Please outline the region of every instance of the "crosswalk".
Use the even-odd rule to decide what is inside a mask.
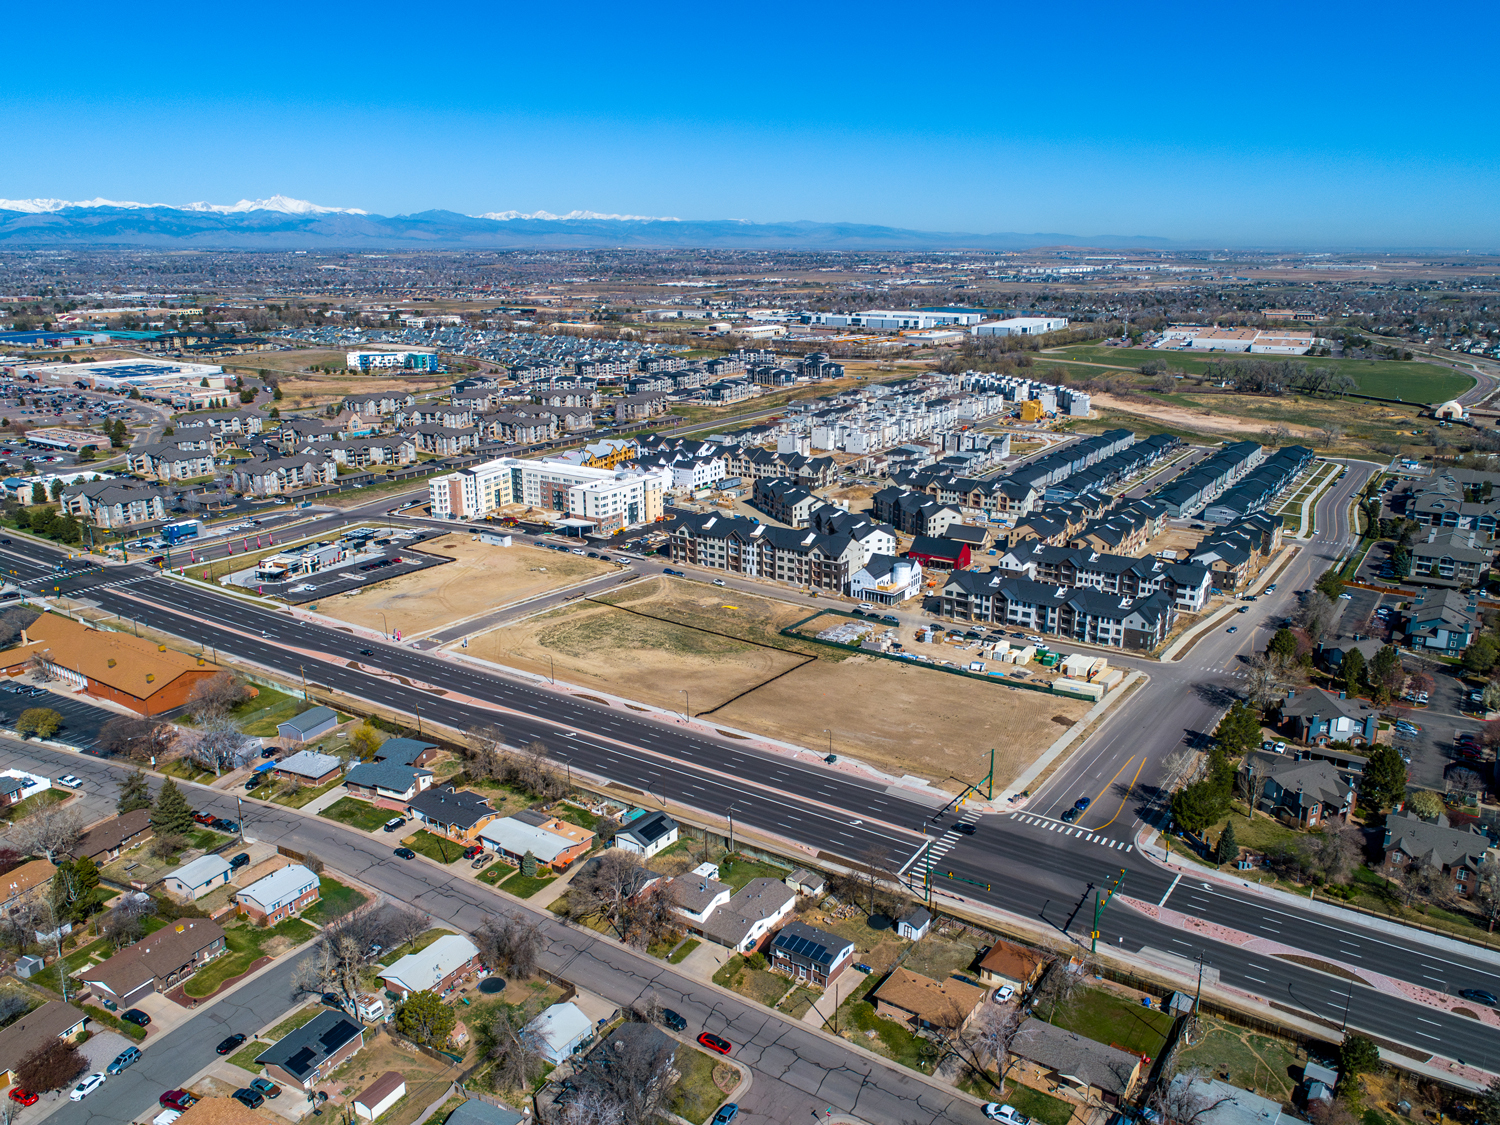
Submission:
[[[1126,853],[1133,852],[1133,845],[1083,828],[1070,825],[1054,819],[1020,812],[1011,814],[1009,819],[1018,820],[1022,823],[1043,827],[1047,830],[1060,832],[1064,836],[1077,837],[1089,843],[1094,843],[1109,849],[1121,849]]]
[[[932,844],[930,853],[934,862],[943,856],[958,842],[959,834],[950,828]],[[976,810],[971,809],[963,814],[959,819],[958,823],[966,823],[971,825],[979,819],[980,813]]]
[[[84,587],[76,587],[76,591],[117,588],[149,580],[158,577],[154,574],[143,574],[116,580],[112,582],[101,583]]]

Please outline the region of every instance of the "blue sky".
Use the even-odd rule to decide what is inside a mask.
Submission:
[[[951,4],[933,8],[886,4],[622,5],[326,3],[299,9],[218,5],[172,12],[84,2],[67,11],[26,4],[7,14],[6,39],[28,50],[10,61],[0,95],[8,154],[0,165],[0,196],[228,202],[278,193],[393,215],[438,207],[467,213],[574,209],[706,219],[853,221],[929,230],[1149,235],[1220,245],[1500,248],[1500,167],[1494,130],[1497,4],[1459,3],[1423,14],[1408,4]]]

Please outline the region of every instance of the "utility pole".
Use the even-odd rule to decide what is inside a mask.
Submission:
[[[728,854],[734,854],[734,835],[733,810],[735,805],[731,804],[727,811],[727,816],[729,828],[729,841]]]
[[[1198,1015],[1201,1002],[1201,997],[1203,974],[1205,963],[1205,957],[1203,951],[1200,950],[1195,958],[1198,964],[1197,984],[1193,1009],[1193,1014],[1195,1021]]]

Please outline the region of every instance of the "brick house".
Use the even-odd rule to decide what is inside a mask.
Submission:
[[[772,969],[819,987],[825,987],[843,971],[852,960],[855,948],[852,942],[794,920],[786,924],[773,938],[767,950]]]
[[[1288,696],[1280,705],[1281,717],[1295,739],[1311,744],[1325,744],[1329,742],[1373,743],[1378,717],[1376,710],[1357,699],[1349,699],[1344,691],[1336,694],[1318,688],[1311,688]]]
[[[0,1082],[9,1085],[15,1082],[15,1071],[20,1062],[42,1042],[55,1038],[66,1041],[75,1040],[84,1030],[89,1017],[72,1005],[53,999],[0,1030]]]
[[[1254,795],[1256,809],[1281,820],[1292,822],[1303,828],[1312,828],[1327,823],[1343,823],[1352,809],[1354,788],[1331,762],[1311,759],[1289,760],[1280,754],[1257,752],[1246,755],[1239,773],[1244,791]]]
[[[388,761],[362,762],[349,770],[344,779],[344,785],[351,796],[370,801],[377,806],[404,813],[408,812],[411,799],[428,788],[433,780],[432,771]]]
[[[878,1016],[903,1024],[919,1034],[934,1030],[945,1033],[955,1032],[965,1027],[986,996],[985,989],[951,978],[943,981],[934,980],[898,966],[870,996]]]
[[[428,789],[415,795],[409,803],[410,812],[429,830],[467,845],[475,843],[482,829],[500,815],[482,795],[447,785]]]
[[[85,969],[80,975],[96,996],[114,1001],[121,1007],[133,1006],[145,996],[168,989],[193,975],[199,968],[225,951],[225,934],[219,923],[203,918],[184,918],[121,950],[103,962]]]
[[[1114,1106],[1128,1099],[1140,1078],[1141,1057],[1112,1046],[1107,1046],[1034,1018],[1027,1018],[1011,1043],[1011,1053],[1016,1057],[1041,1067],[1057,1082],[1068,1087],[1087,1100],[1095,1100]]]
[[[381,972],[380,978],[384,987],[404,1000],[415,992],[430,991],[442,996],[463,980],[483,970],[479,949],[468,938],[458,935],[445,935],[419,952],[406,955]]]
[[[90,828],[69,851],[74,858],[88,857],[100,866],[118,858],[122,852],[150,840],[153,835],[150,822],[150,809],[138,809],[101,822]]]
[[[329,1010],[321,1013],[306,1024],[283,1037],[256,1058],[273,1081],[304,1092],[311,1090],[363,1046],[363,1030],[357,1022],[342,1012]]]
[[[978,965],[978,977],[983,984],[994,987],[1010,987],[1022,994],[1039,979],[1047,963],[1045,958],[1039,951],[999,938],[981,959]]]
[[[320,898],[320,878],[306,867],[299,864],[291,864],[275,871],[235,893],[234,897],[240,912],[255,923],[270,926],[295,915]]]
[[[1481,874],[1486,870],[1483,864],[1496,862],[1500,858],[1487,837],[1472,826],[1461,829],[1451,827],[1446,817],[1440,816],[1434,821],[1425,821],[1408,811],[1391,813],[1386,817],[1383,865],[1389,873],[1396,874],[1416,868],[1437,871],[1453,879],[1455,895],[1471,899],[1476,892]]]

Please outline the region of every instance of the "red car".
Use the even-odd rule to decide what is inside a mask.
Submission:
[[[16,1086],[9,1091],[9,1097],[14,1101],[25,1107],[33,1106],[39,1099],[39,1095],[35,1093]]]
[[[159,1105],[164,1108],[176,1109],[180,1111],[185,1111],[197,1102],[197,1098],[185,1089],[175,1089],[164,1092],[159,1098]]]
[[[206,812],[195,812],[192,819],[199,824],[206,825],[212,823],[216,818],[213,814]]]
[[[730,1053],[733,1045],[728,1041],[711,1033],[703,1032],[697,1038],[698,1043],[716,1052],[726,1055]]]
[[[484,846],[480,844],[475,844],[466,849],[464,853],[464,858],[469,859],[473,859],[484,853]]]

